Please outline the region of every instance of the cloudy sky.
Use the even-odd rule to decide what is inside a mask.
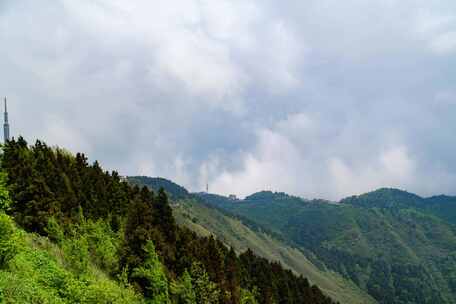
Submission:
[[[335,199],[385,186],[397,187],[425,195],[443,193],[456,194],[456,4],[453,0],[307,0],[303,1],[239,0],[40,0],[0,0],[0,95],[8,95],[12,133],[33,141],[38,138],[73,151],[84,151],[91,160],[98,159],[107,170],[115,169],[125,175],[146,175],[170,178],[194,191],[203,190],[208,180],[211,192],[243,196],[263,189],[283,191],[302,196]]]

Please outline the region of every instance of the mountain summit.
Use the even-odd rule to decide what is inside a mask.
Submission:
[[[380,189],[360,195],[356,196],[352,196],[341,200],[341,204],[349,204],[358,206],[371,207],[383,208],[414,207],[420,207],[425,204],[425,200],[421,197],[415,194],[406,191],[393,188],[380,188]]]

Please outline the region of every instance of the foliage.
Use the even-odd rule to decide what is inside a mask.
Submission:
[[[241,295],[240,304],[257,304],[256,298],[258,297],[257,294],[257,290],[255,289],[252,291],[244,289],[241,289]]]
[[[197,304],[196,294],[192,283],[192,279],[188,271],[186,270],[177,282],[172,282],[171,287],[171,292],[174,303],[179,304]]]
[[[190,194],[186,189],[169,180],[162,178],[157,177],[153,178],[145,176],[128,176],[128,180],[130,184],[141,186],[139,187],[146,186],[150,189],[156,192],[163,188],[170,197],[170,198],[175,200],[187,198]]]
[[[140,266],[134,269],[131,277],[141,283],[145,296],[150,299],[150,303],[157,304],[163,304],[170,303],[168,288],[168,281],[163,267],[155,250],[155,247],[151,241],[148,241],[144,247],[144,249],[146,256],[144,263]]]
[[[155,193],[145,187],[141,189],[124,182],[117,173],[104,171],[98,162],[88,164],[87,158],[79,153],[74,156],[60,149],[53,149],[38,140],[34,146],[29,146],[22,137],[8,142],[5,146],[0,168],[8,174],[7,185],[13,202],[8,212],[20,226],[28,232],[46,237],[55,242],[56,249],[47,243],[46,250],[55,250],[59,253],[48,257],[41,251],[36,253],[25,251],[16,255],[13,265],[21,266],[25,273],[32,268],[32,275],[22,281],[31,283],[30,296],[49,291],[50,301],[39,297],[35,300],[26,295],[27,301],[56,302],[60,299],[64,302],[117,302],[117,295],[131,294],[130,286],[143,293],[147,300],[157,303],[170,302],[170,286],[176,286],[175,278],[183,278],[186,270],[190,270],[191,282],[197,303],[217,303],[238,304],[241,300],[241,290],[252,290],[257,287],[258,303],[333,303],[317,288],[309,285],[307,281],[282,268],[279,264],[267,261],[249,253],[248,258],[238,256],[223,243],[212,237],[200,237],[189,230],[177,226],[165,191],[161,188]],[[110,300],[111,289],[102,287],[114,283],[105,277],[120,278],[115,285],[114,300]],[[187,277],[181,284],[180,291],[189,289]],[[17,277],[22,271],[15,271],[4,275]],[[48,267],[52,271],[40,273],[39,267]],[[192,293],[184,293],[187,300],[191,302],[193,298]],[[102,280],[93,273],[105,276]],[[50,275],[43,281],[41,275]],[[11,291],[12,286],[7,286],[7,292]],[[61,256],[61,260],[52,258]]]
[[[7,182],[7,176],[5,172],[0,171],[0,212],[4,212],[8,210],[11,204],[11,199],[8,192],[6,184]]]
[[[264,192],[248,197],[243,201],[235,203],[219,200],[215,204],[224,208],[230,212],[241,215],[277,231],[292,244],[296,244],[307,252],[312,261],[339,273],[359,286],[382,303],[452,303],[456,301],[455,283],[456,264],[454,259],[450,258],[456,249],[456,236],[454,227],[451,222],[455,200],[450,197],[437,197],[426,199],[407,192],[395,189],[381,189],[363,195],[347,198],[338,203],[327,203],[320,201],[309,201],[280,194]],[[442,216],[445,211],[448,216]]]
[[[10,259],[15,256],[19,249],[23,246],[22,241],[21,234],[15,227],[14,223],[10,217],[5,214],[0,212],[0,269],[4,268],[7,264]]]
[[[105,277],[97,275],[97,270],[88,263],[80,263],[78,272],[73,272],[74,257],[72,252],[68,252],[52,244],[46,239],[32,235],[23,233],[13,225],[10,218],[9,222],[16,234],[14,241],[23,245],[9,255],[8,261],[0,271],[0,293],[3,303],[120,303],[142,303],[141,297],[132,290],[122,287],[113,281]],[[8,220],[8,216],[3,216],[1,221]],[[86,274],[82,277],[78,273]]]
[[[57,221],[54,217],[52,217],[48,219],[48,223],[45,229],[45,233],[48,235],[49,239],[53,241],[53,242],[60,243],[64,240],[64,232],[63,230]]]
[[[123,235],[114,232],[109,224],[102,220],[95,221],[89,220],[85,222],[85,224],[79,227],[79,234],[83,235],[87,241],[91,259],[96,265],[108,273],[111,274],[117,273],[119,269],[119,250],[121,241],[120,237]]]
[[[255,229],[244,221],[225,212],[216,207],[211,207],[194,199],[178,201],[174,206],[174,214],[179,225],[188,227],[202,236],[214,235],[228,245],[233,247],[236,252],[243,252],[249,248],[258,255],[271,261],[277,261],[285,268],[291,269],[296,273],[306,276],[312,282],[320,287],[325,293],[341,303],[377,303],[374,299],[351,281],[332,271],[327,270],[320,260],[316,260],[310,255],[306,257],[307,252],[303,252],[303,249],[287,243],[266,232],[262,227],[257,225]],[[232,281],[236,282],[236,276],[232,276]],[[198,218],[197,223],[192,219]],[[231,286],[227,282],[224,286]],[[227,273],[232,273],[225,269]],[[262,297],[257,295],[257,299]]]
[[[89,260],[89,251],[87,239],[84,237],[80,237],[78,238],[71,238],[64,240],[62,245],[64,253],[68,257],[66,261],[66,267],[71,269],[75,274],[79,276],[83,275],[88,268]]]
[[[202,265],[203,264],[197,263],[193,263],[191,268],[192,286],[194,287],[196,298],[196,302],[200,304],[214,304],[219,303],[220,296],[221,292],[218,287],[214,283],[210,281],[209,276]]]

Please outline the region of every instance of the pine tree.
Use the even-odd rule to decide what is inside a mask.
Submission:
[[[143,264],[133,269],[132,275],[132,279],[139,283],[145,296],[149,299],[151,304],[166,304],[170,303],[168,287],[168,281],[162,264],[160,263],[159,258],[155,250],[155,247],[152,241],[147,241],[147,242],[143,249],[146,254],[146,258]]]
[[[214,282],[210,281],[208,273],[205,270],[201,263],[193,263],[191,270],[192,284],[195,290],[196,297],[197,303],[202,304],[216,304],[220,303],[219,299],[220,299],[221,292],[217,286]]]
[[[157,218],[156,216],[157,223],[162,229],[166,236],[168,241],[175,242],[176,238],[176,226],[174,218],[172,212],[172,210],[169,204],[168,197],[164,189],[160,188],[157,195],[156,202],[154,206],[157,212],[156,211]]]
[[[230,293],[230,298],[226,302],[235,304],[240,303],[241,293],[240,287],[239,270],[240,268],[238,263],[238,259],[235,252],[233,248],[229,248],[231,249],[225,257],[224,267],[225,267],[224,273],[226,277],[226,290]]]
[[[195,291],[192,284],[192,279],[188,271],[186,269],[178,281],[171,284],[171,291],[173,295],[173,304],[196,304],[196,296]]]
[[[147,189],[143,188],[139,194],[134,199],[131,205],[128,215],[124,235],[124,240],[122,258],[122,266],[131,269],[137,267],[145,260],[146,254],[144,247],[147,243],[149,241],[153,239],[154,224],[154,215],[151,201],[153,198],[151,193]]]

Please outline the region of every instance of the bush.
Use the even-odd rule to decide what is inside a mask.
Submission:
[[[220,295],[221,294],[220,290],[214,282],[210,281],[208,274],[201,263],[196,263],[196,262],[192,264],[191,270],[192,284],[194,286],[197,302],[201,304],[214,304],[219,303]]]
[[[188,271],[185,271],[181,277],[178,282],[173,282],[171,285],[171,292],[173,296],[173,303],[180,304],[196,304],[196,296],[195,291],[192,285],[192,279]]]
[[[89,262],[89,252],[88,243],[85,237],[79,237],[81,238],[66,239],[63,243],[63,250],[65,254],[65,260],[66,266],[74,272],[78,277],[86,273],[88,268]]]
[[[257,294],[258,293],[257,289],[254,289],[254,291],[247,290],[245,289],[241,289],[241,293],[240,304],[256,304],[258,303],[256,299],[258,297]]]
[[[8,210],[11,204],[11,200],[8,192],[6,183],[7,177],[6,173],[2,172],[0,172],[0,212],[4,211],[3,212]]]
[[[14,223],[12,219],[4,213],[0,212],[0,269],[5,267],[8,261],[17,253],[21,246],[23,242],[20,233],[16,228]]]
[[[111,274],[117,273],[119,269],[119,258],[118,254],[120,241],[118,236],[112,230],[109,224],[101,220],[95,221],[88,220],[81,229],[84,236],[87,240],[92,261],[101,268]]]
[[[145,246],[144,249],[146,253],[146,259],[143,265],[134,269],[132,275],[132,279],[136,281],[140,285],[144,292],[145,296],[151,300],[151,303],[162,304],[170,303],[168,288],[168,281],[164,271],[164,267],[160,262],[152,241],[148,241]]]
[[[48,221],[47,228],[46,226],[45,231],[47,234],[49,239],[54,242],[58,244],[62,243],[61,242],[64,238],[64,232],[62,228],[60,226],[57,221],[54,217],[50,217]]]

